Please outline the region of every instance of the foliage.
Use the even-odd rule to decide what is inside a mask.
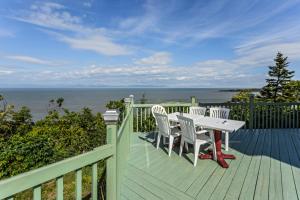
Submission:
[[[7,111],[1,110],[1,114],[5,112],[6,114],[1,117],[0,131],[0,179],[6,177],[12,176],[50,163],[55,162],[68,157],[77,155],[87,151],[89,151],[105,142],[105,123],[100,113],[93,114],[91,110],[87,108],[83,108],[80,112],[71,112],[66,109],[61,113],[56,110],[52,110],[45,118],[34,123],[32,121],[32,117],[28,108],[22,107],[18,112],[11,108],[9,112]],[[58,101],[57,105],[62,108],[62,102]]]
[[[287,102],[292,100],[294,96],[292,92],[289,84],[294,73],[294,71],[289,71],[288,68],[289,62],[287,62],[287,57],[284,57],[282,53],[278,52],[276,58],[274,59],[275,63],[275,65],[273,66],[269,66],[269,77],[270,78],[266,79],[267,85],[263,87],[258,98],[259,98],[265,101],[272,102]]]
[[[137,131],[142,132],[149,132],[155,130],[156,125],[155,124],[155,119],[151,116],[148,117],[144,119],[140,122],[138,123],[141,123],[139,127],[139,130]],[[135,116],[135,120],[134,118],[135,122],[137,120]],[[133,130],[136,131],[138,130]]]
[[[299,102],[300,100],[300,80],[293,80],[289,82],[287,88],[288,91],[287,92],[293,95],[290,97],[290,101],[295,102]]]
[[[55,150],[53,141],[45,135],[40,135],[35,132],[30,132],[25,135],[15,134],[9,139],[5,141],[1,141],[0,146],[1,153],[0,154],[0,178],[12,176],[21,173],[30,169],[37,168],[49,163],[55,161]]]
[[[144,94],[143,92],[142,97],[140,100],[140,103],[143,104],[145,104],[147,101],[145,92]]]
[[[120,99],[122,100],[116,100],[108,101],[110,102],[106,104],[106,108],[111,109],[118,109],[120,113],[123,113],[125,110],[125,104],[124,99]]]
[[[60,97],[61,98],[57,98],[55,101],[55,99],[51,99],[49,102],[48,107],[48,113],[55,112],[55,111],[59,111],[63,110],[63,107],[62,107],[64,100],[64,98]]]
[[[240,91],[232,97],[231,102],[244,102],[248,103],[249,102],[249,98],[251,94],[251,90],[245,89]]]

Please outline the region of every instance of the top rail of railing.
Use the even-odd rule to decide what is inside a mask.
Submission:
[[[231,109],[229,117],[231,119],[244,121],[246,122],[244,128],[257,129],[284,128],[300,128],[300,102],[279,103],[263,102],[255,102],[253,96],[250,98],[250,102],[236,102],[214,103],[203,103],[199,102],[199,104],[193,97],[191,102],[179,102],[165,103],[159,104],[166,108],[167,113],[176,112],[189,112],[189,107],[193,105],[197,105],[202,106],[208,108],[207,115],[209,114],[209,107],[225,107]],[[151,107],[156,104],[134,104],[134,130],[138,132],[147,132],[155,130],[155,122],[152,115],[151,111]]]

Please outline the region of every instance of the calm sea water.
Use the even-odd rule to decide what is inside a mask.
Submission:
[[[197,89],[193,88],[193,89],[186,88],[170,89],[165,88],[163,89],[137,88],[105,88],[101,89],[0,89],[0,94],[4,95],[5,98],[9,104],[13,104],[18,109],[22,106],[30,107],[34,120],[40,119],[47,114],[47,109],[49,100],[61,97],[65,98],[64,107],[69,109],[72,111],[78,111],[84,107],[87,107],[91,109],[95,112],[104,112],[106,103],[112,100],[118,100],[133,94],[136,100],[142,99],[141,98],[144,93],[148,103],[158,103],[172,101],[189,101],[191,96],[196,96],[200,102],[224,102],[230,100],[234,92],[221,92],[220,89],[203,89],[205,88]]]

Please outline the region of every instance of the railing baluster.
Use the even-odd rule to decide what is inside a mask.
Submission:
[[[136,132],[139,132],[139,109],[141,108],[136,108]]]
[[[64,188],[63,181],[63,176],[60,177],[56,179],[56,200],[63,200],[64,195],[63,194],[63,188],[64,190],[63,186]]]
[[[292,113],[292,109],[291,105],[288,106],[289,110],[289,127],[287,128],[291,128],[292,124],[292,115],[291,111]]]
[[[97,200],[97,191],[98,193],[97,188],[97,163],[94,163],[92,166],[92,198],[93,200]]]
[[[297,114],[296,127],[297,128],[299,128],[299,105],[297,105],[296,110]]]
[[[76,171],[76,192],[75,190],[76,194],[76,200],[81,200],[82,198],[82,170],[80,169]]]
[[[140,114],[140,127],[142,130],[142,120],[143,112],[143,108],[139,111],[141,111]]]
[[[41,186],[38,186],[34,188],[33,191],[33,199],[36,200],[41,200]]]
[[[273,116],[273,109],[271,105],[267,106],[270,108],[268,108],[269,112],[269,116],[268,121],[269,119],[269,124],[268,128],[272,128]]]
[[[273,111],[273,124],[272,128],[276,128],[276,121],[277,111],[275,105],[272,105]]]
[[[292,128],[296,128],[295,125],[295,105],[292,105],[293,111],[293,117],[292,124]]]
[[[284,113],[285,117],[285,124],[284,128],[287,128],[287,121],[288,123],[287,118],[287,110],[285,106],[284,105],[285,110],[284,108],[285,112],[284,111],[285,115]]]

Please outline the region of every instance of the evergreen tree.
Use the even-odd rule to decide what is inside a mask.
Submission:
[[[284,57],[282,53],[278,52],[276,58],[274,59],[275,63],[275,65],[273,66],[269,66],[269,70],[268,74],[270,78],[266,79],[267,85],[262,88],[258,97],[264,100],[271,102],[281,102],[290,101],[290,100],[293,96],[293,94],[290,89],[289,86],[291,79],[294,75],[294,71],[290,71],[287,69],[289,64],[290,63],[286,61],[288,57]]]

